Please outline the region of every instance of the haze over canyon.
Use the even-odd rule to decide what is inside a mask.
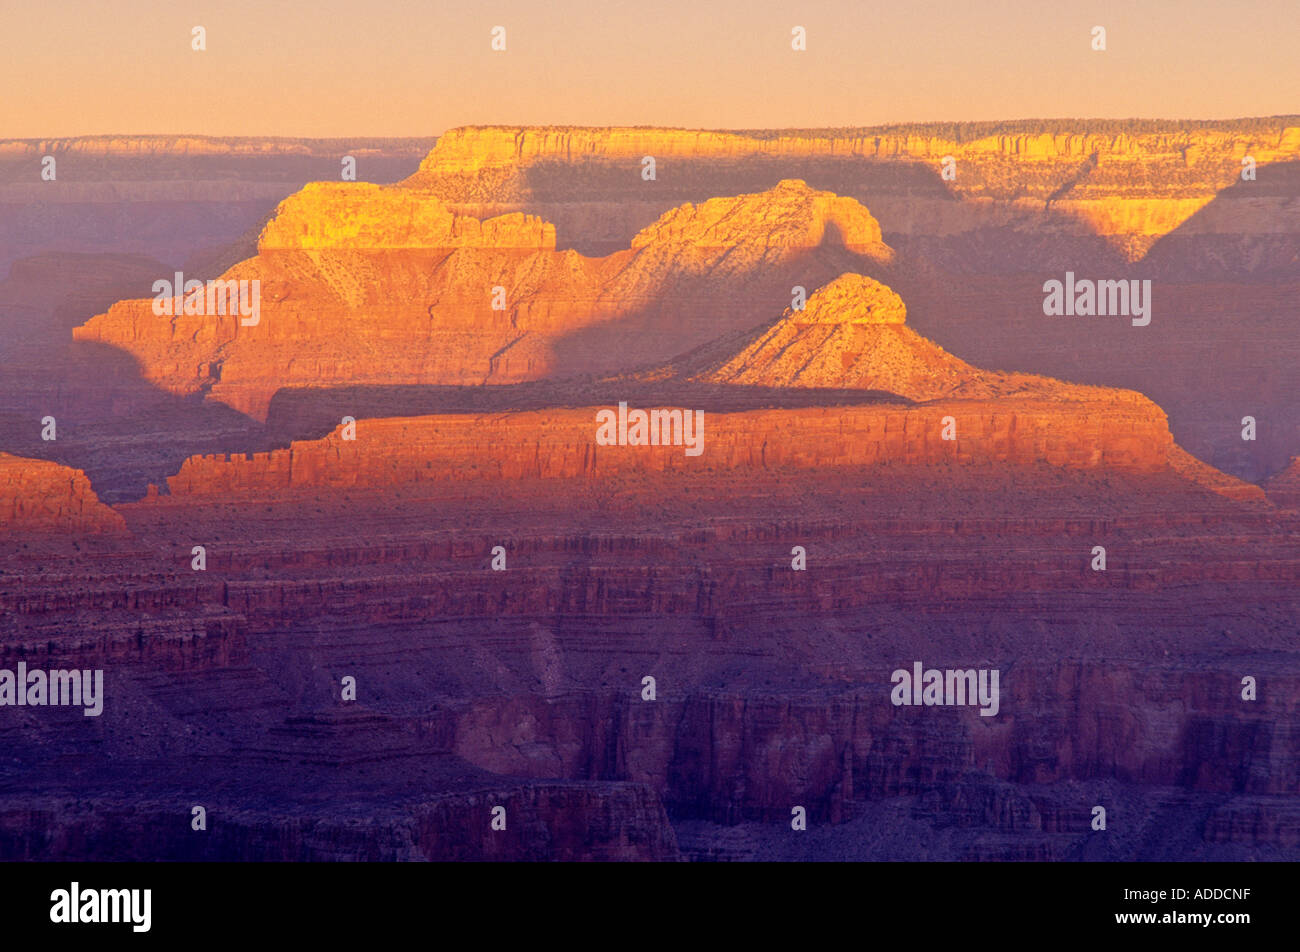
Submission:
[[[469,126],[429,139],[320,140],[137,136],[0,141],[0,670],[102,670],[102,714],[0,689],[0,856],[7,859],[1300,860],[1300,333],[1300,116],[1213,121],[1046,120],[791,131]],[[204,288],[226,285],[257,291],[256,320],[234,306],[213,314]],[[1068,311],[1049,307],[1049,283],[1059,282]]]

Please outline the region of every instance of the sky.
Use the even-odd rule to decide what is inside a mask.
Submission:
[[[479,124],[648,125],[711,128],[814,128],[905,122],[1039,118],[1225,118],[1300,113],[1300,0],[1109,2],[891,0],[691,0],[494,0],[317,0],[308,4],[277,0],[57,0],[50,4],[0,0],[0,138],[145,133],[270,136],[431,136],[456,126]],[[790,48],[794,26],[806,28],[806,51]],[[1092,50],[1093,26],[1106,28],[1106,51]],[[505,51],[491,50],[491,30],[505,26]],[[206,51],[190,48],[195,25],[206,30]]]

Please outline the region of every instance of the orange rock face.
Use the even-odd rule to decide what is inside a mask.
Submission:
[[[893,253],[884,245],[880,225],[857,200],[811,189],[803,181],[787,179],[761,195],[713,198],[697,206],[689,204],[670,211],[633,238],[631,248],[739,248],[749,256],[768,249],[809,248],[819,246],[831,236],[836,243],[886,261]]]
[[[9,533],[31,532],[69,532],[112,533],[125,531],[125,522],[113,509],[99,502],[84,472],[51,462],[20,457],[0,452],[0,532]]]
[[[849,407],[705,414],[702,454],[688,457],[682,446],[599,446],[595,440],[598,408],[489,415],[460,415],[358,421],[356,440],[343,440],[342,429],[319,441],[295,441],[290,448],[262,454],[191,457],[168,482],[171,494],[275,495],[283,492],[331,488],[373,488],[425,482],[584,478],[602,478],[620,474],[762,470],[963,463],[1029,465],[1042,463],[1076,469],[1105,468],[1123,472],[1156,472],[1166,469],[1172,440],[1160,409],[1136,394],[1098,395],[1078,402],[1039,400],[934,402],[921,407]],[[943,440],[944,417],[954,418],[958,440]]]
[[[739,352],[692,372],[693,379],[728,384],[785,387],[847,388],[884,391],[915,400],[928,400],[960,393],[967,396],[991,396],[998,392],[995,375],[984,374],[904,326],[906,310],[901,298],[885,285],[860,275],[846,274],[811,294],[802,309],[788,308],[784,315]],[[1014,385],[1003,385],[1001,392],[1011,391]]]
[[[259,239],[258,250],[363,250],[423,248],[442,249],[477,247],[500,249],[555,250],[555,227],[532,216],[512,214],[484,221],[452,212],[432,194],[415,188],[383,187],[367,183],[312,183],[281,203]]]
[[[723,334],[752,326],[789,303],[793,284],[816,287],[847,267],[881,266],[891,258],[876,222],[859,203],[790,180],[769,191],[674,209],[633,239],[631,249],[601,259],[556,249],[553,227],[517,213],[483,221],[450,212],[436,199],[415,188],[315,184],[286,201],[262,235],[259,255],[230,269],[222,279],[260,281],[260,321],[244,326],[236,315],[154,315],[152,300],[122,301],[75,331],[76,338],[115,344],[139,358],[146,379],[176,394],[203,393],[261,418],[280,387],[358,384],[483,384],[621,371],[669,359]]]
[[[751,177],[758,167],[790,168],[802,163],[857,163],[859,180],[865,163],[928,170],[912,186],[937,183],[940,163],[950,157],[961,171],[937,189],[912,187],[900,195],[863,194],[838,185],[886,214],[895,229],[909,235],[954,235],[971,227],[972,212],[951,202],[952,194],[981,203],[980,216],[1016,227],[1017,219],[1055,209],[1053,227],[1081,235],[1102,234],[1132,261],[1140,259],[1156,240],[1191,220],[1217,193],[1239,179],[1242,158],[1249,155],[1261,166],[1300,159],[1300,127],[1281,126],[1261,132],[1208,128],[1152,132],[1029,131],[1012,133],[971,128],[943,136],[922,125],[911,132],[845,130],[821,135],[778,133],[763,136],[676,129],[468,127],[445,132],[409,182],[434,188],[446,199],[471,204],[480,200],[486,183],[532,207],[556,199],[550,190],[532,185],[538,169],[563,169],[571,187],[566,203],[605,203],[586,218],[575,207],[562,223],[598,231],[601,216],[622,218],[647,198],[645,190],[626,185],[623,203],[591,186],[600,169],[621,170],[629,182],[643,156],[650,155],[665,166],[664,187],[678,194],[706,167],[726,168],[728,177]],[[1275,227],[1297,233],[1283,200],[1261,199],[1276,206]],[[1241,230],[1242,222],[1220,217],[1209,229],[1227,234]]]
[[[832,155],[836,156],[938,158],[945,156],[997,155],[1007,157],[1049,159],[1087,156],[1097,153],[1120,158],[1177,153],[1182,164],[1209,150],[1240,154],[1254,144],[1265,161],[1300,150],[1300,128],[1288,128],[1281,137],[1262,142],[1247,135],[1216,132],[1129,134],[1044,133],[994,134],[960,142],[947,137],[927,134],[813,135],[776,134],[768,137],[684,129],[493,127],[462,127],[445,133],[421,166],[421,172],[452,172],[527,165],[547,160],[580,161],[602,159],[639,159],[643,156],[668,157],[722,157]]]

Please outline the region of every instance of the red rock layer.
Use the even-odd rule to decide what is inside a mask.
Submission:
[[[1234,847],[1245,857],[1293,847],[1297,669],[1282,658],[1292,637],[1300,572],[1291,515],[1214,496],[1173,474],[970,465],[685,473],[636,479],[438,482],[407,489],[384,484],[377,464],[361,483],[253,504],[244,493],[162,496],[122,507],[137,541],[32,560],[0,546],[0,611],[15,655],[69,659],[113,649],[111,702],[96,725],[8,720],[0,728],[4,748],[30,758],[41,734],[99,739],[96,778],[114,769],[149,777],[145,802],[164,798],[159,771],[172,769],[182,798],[211,783],[216,854],[252,858],[669,856],[672,822],[747,823],[788,832],[791,801],[851,839],[857,817],[887,808],[913,810],[927,843],[870,843],[877,859],[952,848],[954,858],[1065,857],[1087,843],[1090,805],[1132,795],[1115,848],[1130,858],[1150,858],[1148,832],[1169,835],[1163,787],[1184,798],[1189,851]],[[58,764],[14,774],[23,787],[0,802],[0,826],[12,849],[76,855],[125,833],[141,859],[205,848],[184,834],[186,809],[146,807],[77,787],[79,807],[49,811],[70,796]],[[1000,714],[891,706],[888,671],[916,659],[940,666],[998,666],[1003,673]],[[483,838],[483,794],[510,798],[513,846]],[[166,627],[211,618],[187,657],[159,642]],[[362,694],[351,718],[333,718],[340,674],[358,674]],[[1259,702],[1242,702],[1242,675],[1260,677]],[[207,572],[190,570],[190,546],[208,545]],[[658,678],[658,701],[641,701],[641,676]],[[510,570],[490,571],[490,548],[502,544]],[[1088,568],[1095,544],[1108,548],[1107,572]],[[790,570],[793,544],[807,547],[807,571]],[[1208,810],[1224,811],[1212,834],[1201,833]]]
[[[1100,390],[1091,400],[944,401],[913,408],[881,406],[705,414],[703,453],[688,457],[683,446],[597,446],[597,408],[491,415],[451,415],[358,421],[355,440],[344,440],[342,428],[322,440],[295,442],[287,449],[249,455],[191,457],[168,482],[172,494],[258,494],[331,487],[377,487],[431,481],[598,477],[619,473],[871,466],[883,464],[974,463],[1036,464],[1142,472],[1166,469],[1172,440],[1160,409],[1138,395],[1124,392],[1107,398]],[[956,420],[956,441],[941,438],[947,415]]]
[[[121,516],[98,500],[84,472],[51,462],[20,457],[0,452],[0,532],[124,532],[125,524]]]

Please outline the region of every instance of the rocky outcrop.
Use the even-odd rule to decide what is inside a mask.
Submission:
[[[365,384],[458,385],[513,382],[594,373],[612,373],[661,362],[724,334],[745,329],[785,306],[794,283],[817,287],[849,266],[882,266],[891,255],[871,214],[859,204],[789,180],[771,190],[677,209],[634,238],[631,249],[598,260],[555,248],[552,226],[518,214],[483,221],[452,213],[440,201],[415,188],[315,184],[285,202],[262,234],[259,255],[228,270],[221,280],[260,281],[260,319],[246,326],[233,314],[154,315],[152,300],[121,301],[73,332],[77,340],[110,343],[135,355],[147,380],[175,394],[203,393],[261,419],[281,386],[320,387]]]
[[[816,291],[799,311],[787,310],[785,317],[803,324],[860,325],[902,325],[906,318],[906,309],[900,297],[888,288],[878,282],[860,275],[846,274]]]
[[[55,532],[78,533],[116,533],[125,531],[124,520],[113,509],[99,502],[84,472],[51,462],[20,457],[0,452],[0,533],[32,533]]]
[[[421,165],[421,173],[472,172],[495,167],[521,167],[552,159],[572,163],[594,160],[639,160],[643,157],[741,158],[755,156],[850,156],[876,158],[938,159],[944,156],[996,156],[1019,159],[1077,159],[1096,154],[1125,158],[1177,155],[1180,164],[1190,164],[1211,151],[1241,156],[1254,146],[1262,161],[1300,151],[1300,126],[1254,134],[1213,129],[1138,134],[1070,132],[1005,134],[961,131],[962,139],[928,133],[923,125],[910,133],[889,130],[814,134],[769,133],[762,136],[697,130],[650,128],[518,127],[478,126],[447,130]]]
[[[985,397],[1014,392],[1025,393],[1036,383],[1040,392],[1058,384],[1021,375],[1018,381],[983,373],[904,326],[906,309],[900,297],[881,283],[861,275],[845,274],[811,294],[801,309],[788,308],[782,318],[760,333],[740,352],[710,363],[706,354],[694,354],[682,367],[693,379],[726,384],[783,387],[846,388],[881,391],[920,401],[952,396]]]
[[[734,249],[753,245],[763,249],[810,249],[829,241],[886,262],[893,252],[884,244],[879,224],[859,201],[812,189],[802,180],[786,179],[764,194],[711,199],[698,206],[688,204],[670,211],[632,238],[632,249],[651,247],[706,249]]]
[[[655,473],[964,463],[1056,466],[1150,472],[1166,469],[1172,440],[1160,409],[1136,394],[1101,395],[1074,403],[1041,400],[935,402],[916,408],[874,406],[706,415],[701,455],[687,456],[683,446],[599,446],[595,440],[598,408],[481,416],[465,415],[358,421],[356,440],[344,439],[343,426],[323,440],[294,442],[288,449],[246,455],[193,457],[167,483],[172,494],[267,495],[324,488],[359,488],[469,480],[598,478],[633,472]],[[946,416],[955,420],[956,440],[943,439]]]
[[[555,227],[534,217],[514,214],[483,221],[451,212],[434,196],[416,189],[378,186],[366,183],[311,183],[281,203],[259,238],[257,250],[371,250],[397,248],[451,249],[469,247],[494,249],[555,250]]]

